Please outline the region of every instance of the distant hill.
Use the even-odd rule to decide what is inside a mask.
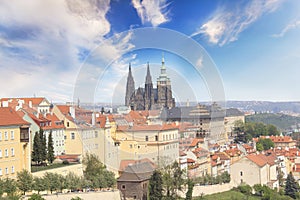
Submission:
[[[274,125],[281,130],[284,131],[295,129],[299,127],[300,127],[300,117],[297,117],[283,114],[265,113],[260,113],[262,114],[258,114],[246,116],[246,121],[249,122],[261,122],[266,124],[270,124]]]
[[[279,102],[261,101],[227,101],[226,103],[226,107],[229,108],[237,108],[243,111],[248,111],[263,112],[278,113],[282,112],[287,113],[300,113],[300,102]]]

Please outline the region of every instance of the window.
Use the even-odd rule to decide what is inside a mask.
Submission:
[[[11,140],[14,140],[14,131],[11,131]]]
[[[75,138],[75,133],[71,133],[71,139],[74,140]]]
[[[2,141],[2,132],[0,132],[0,141]]]
[[[124,190],[127,188],[125,187],[127,186],[123,185],[120,187]]]
[[[8,174],[8,168],[6,166],[5,170],[5,174]]]
[[[99,137],[98,136],[98,131],[95,131],[95,138]]]
[[[240,172],[240,176],[243,176],[243,172],[241,170]]]
[[[69,127],[69,122],[67,122],[67,127]]]
[[[14,156],[15,155],[14,148],[11,148],[11,156]]]
[[[15,170],[13,165],[11,168],[11,173],[15,173]]]
[[[5,157],[8,157],[8,149],[5,149]]]
[[[2,150],[0,150],[0,158],[2,158]]]
[[[155,135],[155,141],[158,141],[158,135]]]
[[[67,136],[65,134],[64,137],[65,141],[67,138]]]
[[[131,149],[133,147],[131,143],[130,146]]]
[[[145,136],[145,141],[148,141],[149,138],[147,137],[149,136]]]
[[[2,173],[2,168],[0,168],[0,176],[4,175]]]
[[[6,141],[7,139],[8,141],[8,132],[6,130],[4,134],[5,136],[4,135]]]

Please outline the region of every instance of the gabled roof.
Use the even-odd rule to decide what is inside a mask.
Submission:
[[[139,163],[132,165],[127,166],[122,174],[118,179],[117,181],[120,182],[139,182],[147,180],[149,180],[154,170],[155,170],[152,165],[148,162],[141,162],[143,163]]]
[[[271,154],[270,155],[258,154],[249,154],[251,155],[247,155],[246,158],[247,158],[251,161],[253,162],[260,167],[262,167],[266,165],[266,164],[273,165],[275,164],[276,156]]]
[[[24,98],[1,98],[1,102],[11,100],[24,100],[24,103],[29,105],[29,101],[30,103],[31,101],[32,105],[36,106],[40,104],[43,100],[47,100],[43,97],[33,97],[27,98],[28,97]]]
[[[31,124],[27,122],[21,118],[15,110],[9,107],[0,107],[0,126],[20,125],[28,125]]]

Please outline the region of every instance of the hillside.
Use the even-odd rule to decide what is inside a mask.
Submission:
[[[262,122],[262,123],[275,125],[278,129],[283,130],[281,131],[288,130],[298,128],[300,125],[300,117],[297,117],[283,114],[265,113],[261,113],[263,114],[258,114],[246,116],[246,122]]]

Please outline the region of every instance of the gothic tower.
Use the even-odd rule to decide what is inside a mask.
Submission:
[[[154,103],[154,94],[153,89],[152,78],[150,73],[149,62],[147,64],[147,71],[145,83],[145,89],[144,98],[145,110],[150,110],[152,106]]]
[[[175,106],[175,101],[172,97],[171,82],[169,77],[168,79],[166,72],[166,68],[164,60],[164,56],[162,56],[162,63],[160,76],[157,79],[157,90],[158,94],[157,102],[158,106],[163,107],[171,108]]]
[[[131,106],[131,102],[135,92],[135,85],[131,70],[131,65],[129,62],[129,70],[127,80],[126,90],[125,101],[125,105],[127,106]]]

